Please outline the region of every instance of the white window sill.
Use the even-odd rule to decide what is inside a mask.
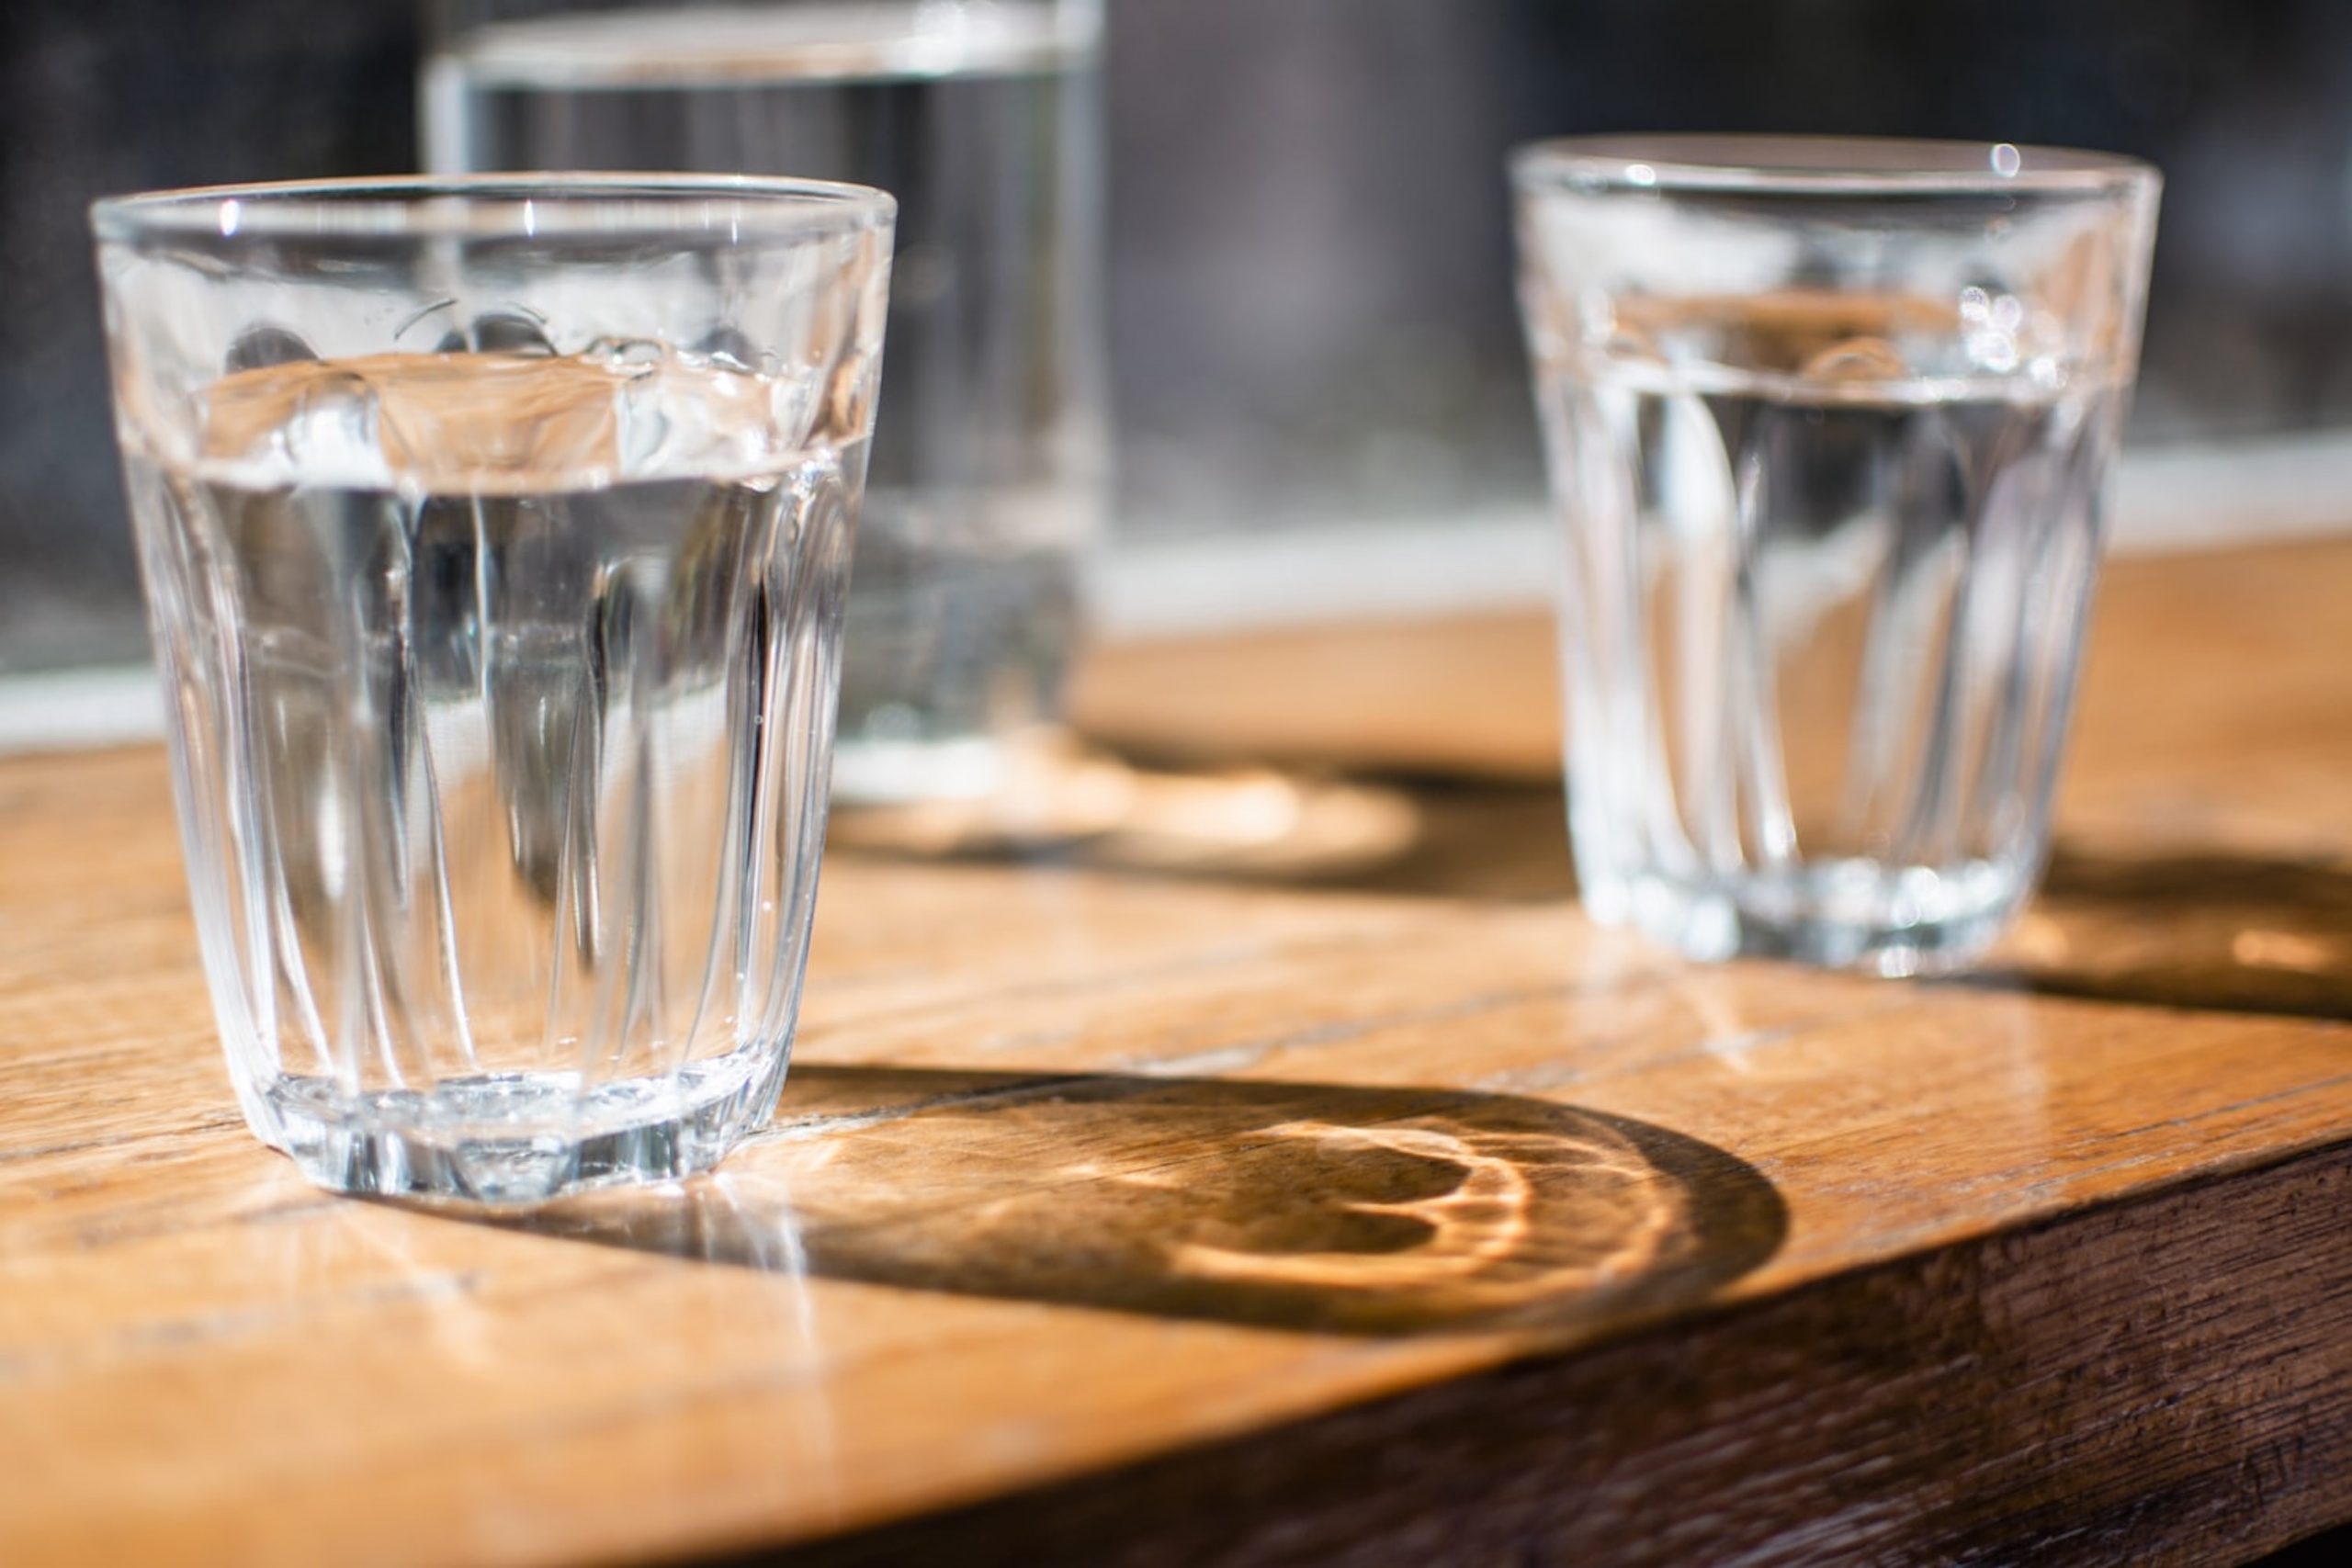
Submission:
[[[1439,616],[1541,605],[1549,598],[1553,557],[1543,513],[1487,513],[1423,526],[1306,526],[1249,536],[1200,537],[1114,547],[1092,570],[1091,601],[1099,635],[1113,640],[1142,640],[1293,625]],[[2120,470],[2110,550],[2120,553],[2154,553],[2352,533],[2352,432],[2131,453]],[[152,671],[141,666],[0,678],[0,751],[95,748],[149,739],[162,733],[164,704]]]

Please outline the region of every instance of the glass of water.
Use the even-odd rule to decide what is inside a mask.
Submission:
[[[2099,550],[2104,491],[2135,366],[2159,176],[2125,157],[2006,145],[1671,136],[1567,140],[1524,148],[1514,161],[1524,316],[1564,546],[1559,631],[1568,716],[1569,818],[1583,898],[1597,919],[1631,923],[1701,958],[1765,954],[1905,976],[1963,964],[1995,940],[2037,881]]]
[[[234,1085],[252,1129],[328,1189],[495,1202],[537,1201],[579,1186],[703,1171],[766,1116],[784,1079],[815,898],[846,572],[877,387],[893,206],[872,189],[767,179],[549,179],[271,186],[127,197],[94,209],[121,446],[169,719],[178,807],[202,953]]]
[[[679,169],[804,175],[859,182],[892,191],[900,202],[888,360],[850,603],[834,788],[843,801],[900,802],[993,794],[1025,739],[1050,732],[1078,626],[1077,569],[1104,514],[1107,443],[1101,341],[1100,0],[770,0],[723,6],[706,0],[441,0],[422,94],[426,164],[435,171]]]

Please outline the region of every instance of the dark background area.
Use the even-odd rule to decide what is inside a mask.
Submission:
[[[1609,130],[1745,130],[1939,136],[2081,144],[2144,155],[2168,175],[2134,436],[2144,445],[2352,424],[2352,8],[2324,0],[2081,0],[2069,5],[1912,0],[1110,0],[1112,324],[1121,465],[1120,527],[1130,538],[1312,522],[1424,522],[1532,508],[1540,480],[1510,291],[1502,153],[1533,135]],[[420,33],[412,0],[8,0],[0,9],[0,671],[138,657],[136,587],[115,469],[84,207],[96,194],[180,184],[405,171],[416,163],[413,83]]]

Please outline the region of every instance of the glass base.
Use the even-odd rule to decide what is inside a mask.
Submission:
[[[446,1080],[429,1094],[395,1089],[346,1098],[328,1078],[288,1077],[266,1087],[254,1123],[256,1134],[291,1157],[309,1180],[332,1191],[487,1206],[531,1204],[602,1186],[679,1179],[708,1171],[747,1134],[767,1120],[783,1084],[787,1054],[775,1048],[744,1048],[729,1056],[685,1067],[676,1077],[612,1081],[581,1094],[577,1075],[566,1073],[490,1074]]]
[[[1834,861],[1718,883],[1695,884],[1654,872],[1613,879],[1595,878],[1583,894],[1588,911],[1603,923],[1630,926],[1694,959],[1771,958],[1897,977],[1946,974],[1965,967],[1991,948],[2023,905],[2032,879],[2017,869],[1981,860],[1950,867],[1891,866],[1866,861]]]

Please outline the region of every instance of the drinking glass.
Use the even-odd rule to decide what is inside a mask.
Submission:
[[[773,0],[722,6],[705,0],[439,0],[420,105],[427,167],[443,171],[668,168],[822,176],[885,187],[899,199],[888,361],[850,602],[834,790],[844,801],[906,802],[996,795],[1023,750],[1052,731],[1077,629],[1079,562],[1104,517],[1107,458],[1101,314],[1100,0]]]
[[[802,182],[711,178],[536,178],[254,186],[121,197],[94,208],[120,441],[169,722],[176,795],[201,951],[235,1089],[251,1128],[328,1189],[498,1202],[537,1201],[579,1186],[705,1170],[767,1114],[784,1079],[815,898],[846,569],[876,394],[893,208],[879,191]]]
[[[1758,953],[1901,975],[1962,964],[1994,941],[2038,879],[2099,549],[2106,484],[2135,366],[2159,176],[2126,157],[2000,144],[1668,136],[1579,139],[1536,144],[1514,155],[1523,311],[1564,547],[1558,623],[1568,718],[1569,820],[1583,899],[1596,919],[1631,923],[1702,959]]]

